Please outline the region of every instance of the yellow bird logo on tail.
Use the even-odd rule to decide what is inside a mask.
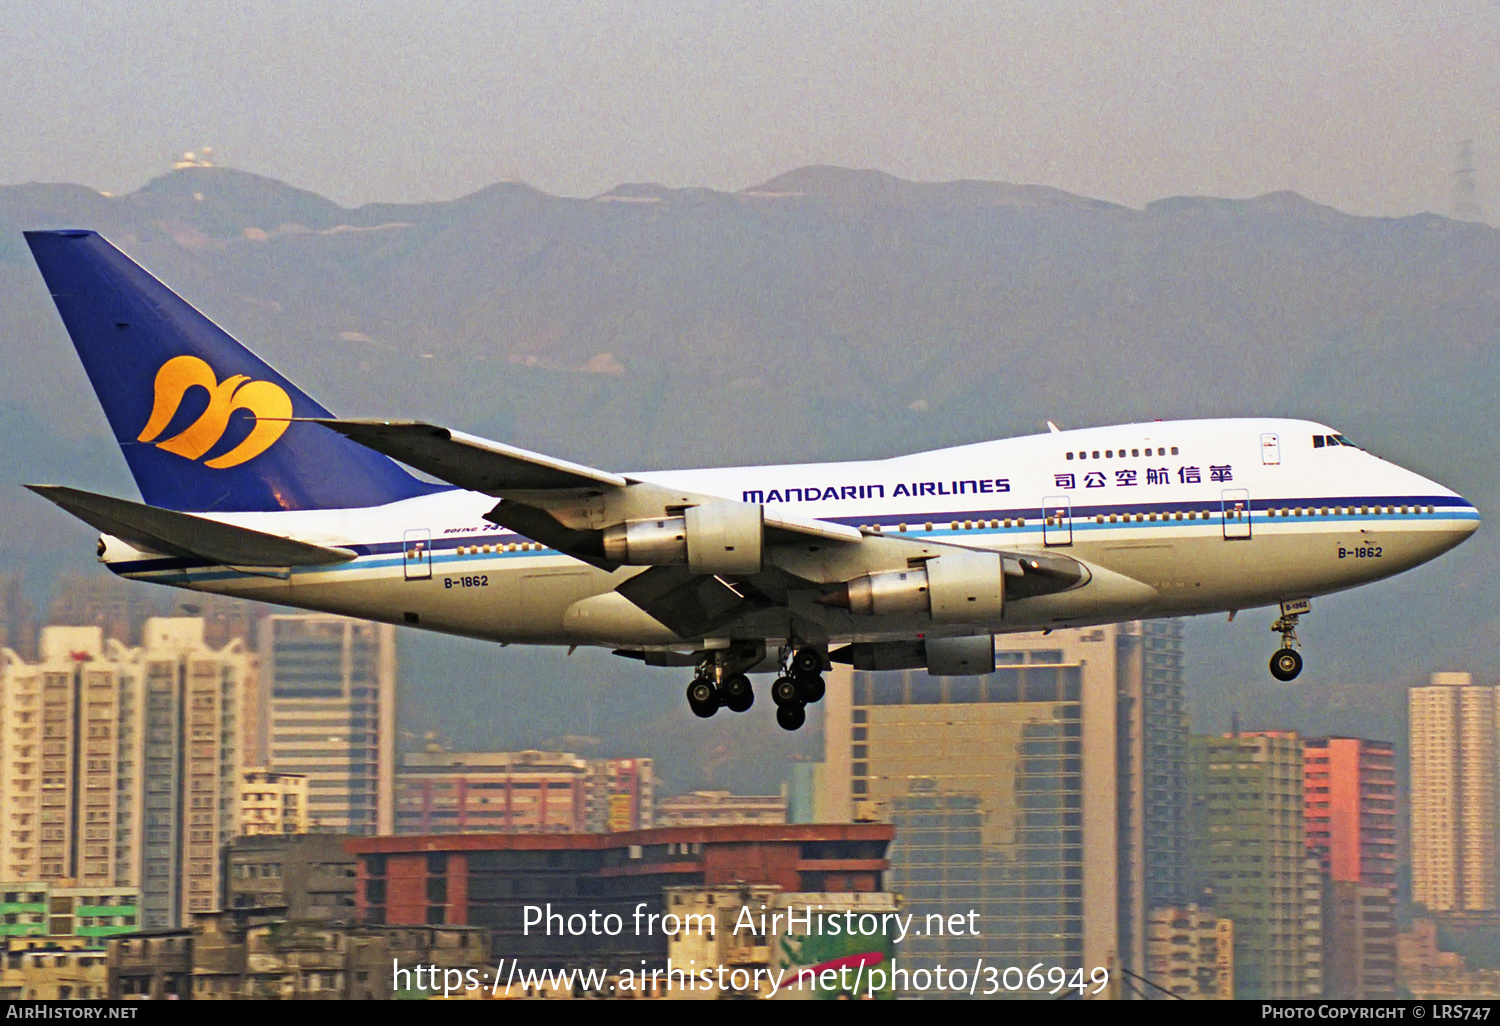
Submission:
[[[153,410],[137,441],[152,442],[172,421],[189,387],[200,386],[209,392],[209,403],[201,416],[180,433],[156,443],[156,447],[196,461],[221,440],[235,410],[248,410],[255,418],[255,425],[243,441],[226,453],[206,462],[205,467],[225,469],[240,465],[265,452],[288,428],[293,409],[291,400],[282,388],[268,381],[253,381],[244,375],[233,375],[220,382],[210,366],[198,357],[184,355],[168,360],[157,372]]]

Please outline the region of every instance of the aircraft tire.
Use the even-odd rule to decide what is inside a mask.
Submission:
[[[815,649],[806,646],[796,652],[791,661],[791,669],[794,674],[803,675],[815,675],[821,673],[824,667],[823,659],[821,653]]]
[[[798,730],[805,722],[806,717],[804,705],[793,703],[778,707],[776,717],[778,725],[785,730],[792,731]]]
[[[753,706],[755,697],[753,687],[748,677],[743,674],[734,674],[725,678],[722,688],[722,696],[723,704],[733,712],[738,713],[744,712]]]
[[[688,687],[687,696],[689,705],[693,713],[698,717],[705,718],[713,716],[718,709],[720,704],[719,697],[712,682],[703,678],[695,678]]]
[[[1303,667],[1303,660],[1299,653],[1293,649],[1283,648],[1274,654],[1270,662],[1270,671],[1273,677],[1280,681],[1288,682],[1296,678],[1300,673]]]
[[[813,704],[821,700],[824,696],[826,689],[824,681],[821,675],[815,674],[805,675],[798,673],[794,678],[800,698],[804,704]]]
[[[783,676],[776,679],[773,683],[771,690],[772,701],[780,708],[792,705],[802,704],[801,691],[794,678]]]

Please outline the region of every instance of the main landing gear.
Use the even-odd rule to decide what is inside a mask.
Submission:
[[[713,653],[700,660],[694,678],[687,688],[687,699],[692,713],[703,718],[711,717],[723,706],[734,712],[744,712],[754,704],[754,691],[749,678],[740,670],[746,667],[742,660],[737,663],[725,654]],[[777,722],[785,730],[797,730],[806,720],[805,706],[823,699],[825,686],[821,673],[824,667],[824,655],[817,649],[805,647],[795,651],[788,659],[783,655],[782,674],[772,683],[771,696],[777,707]]]
[[[783,667],[783,673],[773,683],[770,696],[777,707],[777,722],[784,730],[795,731],[804,724],[806,717],[805,706],[822,700],[826,689],[821,673],[824,667],[823,655],[817,650],[805,647],[796,651]]]
[[[746,712],[754,703],[754,691],[748,676],[739,672],[726,672],[730,669],[725,662],[710,656],[701,661],[698,666],[696,676],[687,688],[687,697],[690,708],[696,716],[705,718],[713,716],[722,705],[733,712]]]
[[[1282,646],[1270,659],[1270,673],[1279,681],[1288,682],[1296,678],[1303,668],[1303,658],[1297,650],[1300,644],[1296,636],[1296,628],[1300,616],[1310,611],[1310,602],[1304,599],[1293,602],[1282,602],[1281,607],[1281,616],[1270,629],[1282,635]]]

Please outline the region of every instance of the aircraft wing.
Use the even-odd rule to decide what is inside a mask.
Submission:
[[[350,439],[465,490],[483,492],[503,499],[490,518],[501,525],[559,549],[597,563],[604,554],[582,536],[590,530],[607,526],[612,521],[663,514],[669,507],[734,500],[688,494],[419,421],[320,418],[314,421]],[[810,537],[829,541],[860,542],[862,535],[858,529],[780,511],[764,511],[764,524],[776,542]],[[613,509],[592,513],[585,525],[576,507],[591,497],[608,496],[624,501],[604,504]]]
[[[315,421],[350,439],[464,489],[493,495],[500,500],[485,518],[603,570],[625,565],[646,567],[617,586],[616,591],[681,637],[697,636],[768,606],[788,606],[793,592],[818,593],[817,606],[798,615],[817,615],[822,606],[840,604],[840,587],[863,574],[903,569],[939,558],[941,567],[970,567],[983,562],[990,591],[1003,588],[1014,597],[1070,587],[1087,576],[1075,561],[1061,557],[985,553],[925,538],[883,534],[713,495],[696,494],[575,464],[424,423],[328,419]],[[648,551],[635,560],[627,542],[632,525],[643,525]],[[706,558],[695,564],[691,538],[696,538]]]
[[[357,555],[350,550],[317,545],[228,524],[188,513],[178,512],[62,486],[28,485],[29,489],[106,534],[117,537],[135,548],[164,555],[200,559],[227,566],[279,568],[336,564],[350,561]]]

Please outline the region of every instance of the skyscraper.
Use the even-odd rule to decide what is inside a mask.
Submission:
[[[1334,737],[1305,741],[1304,810],[1307,850],[1317,858],[1324,878],[1324,997],[1361,999],[1392,996],[1397,992],[1394,934],[1394,898],[1396,853],[1395,796],[1396,780],[1394,750],[1390,742]]]
[[[1178,893],[1185,858],[1181,822],[1167,807],[1181,803],[1185,727],[1181,717],[1180,632],[1173,624],[1136,624],[996,638],[997,671],[988,676],[933,678],[922,672],[854,673],[847,685],[838,671],[830,678],[825,725],[826,750],[819,807],[836,816],[842,806],[857,819],[889,820],[896,826],[888,884],[917,916],[977,911],[977,934],[909,937],[902,947],[903,964],[916,969],[963,957],[992,956],[1013,964],[1027,959],[1071,966],[1127,965],[1139,972],[1145,968],[1146,895]]]
[[[76,880],[87,886],[127,886],[138,882],[131,869],[138,857],[139,836],[129,817],[136,794],[122,794],[118,784],[126,752],[118,742],[122,706],[129,708],[133,680],[126,649],[111,643],[108,653],[99,627],[46,627],[41,633],[39,660],[32,664],[7,651],[0,683],[0,796],[5,821],[0,836],[0,880]]]
[[[1429,686],[1414,687],[1409,693],[1413,902],[1435,912],[1496,910],[1496,688],[1475,685],[1468,673],[1435,673]]]
[[[190,913],[213,911],[220,903],[219,848],[238,833],[242,762],[240,753],[243,682],[254,673],[254,658],[238,640],[216,651],[204,644],[201,618],[151,618],[143,625],[143,646],[131,655],[137,663],[136,709],[132,710],[140,745],[129,757],[140,769],[122,773],[122,779],[140,779],[142,926],[148,930],[184,926]]]
[[[254,660],[238,641],[217,650],[204,644],[201,619],[149,618],[141,627],[143,644],[137,649],[104,637],[101,626],[44,628],[36,664],[6,652],[0,674],[0,795],[5,819],[0,831],[0,875],[7,879],[76,880],[81,887],[140,887],[141,925],[148,929],[179,927],[188,913],[217,907],[217,848],[238,831],[241,705],[245,682],[254,675]]]
[[[262,621],[259,633],[263,673],[269,689],[269,770],[306,775],[308,780],[310,814],[316,831],[370,835],[394,832],[396,630],[391,626],[320,614],[274,615]]]
[[[1189,739],[1191,792],[1191,872],[1195,892],[1210,899],[1217,914],[1233,920],[1235,996],[1241,999],[1310,997],[1321,993],[1322,933],[1319,879],[1315,863],[1307,856],[1303,815],[1304,742],[1293,732],[1259,732],[1214,736],[1194,736]]]

